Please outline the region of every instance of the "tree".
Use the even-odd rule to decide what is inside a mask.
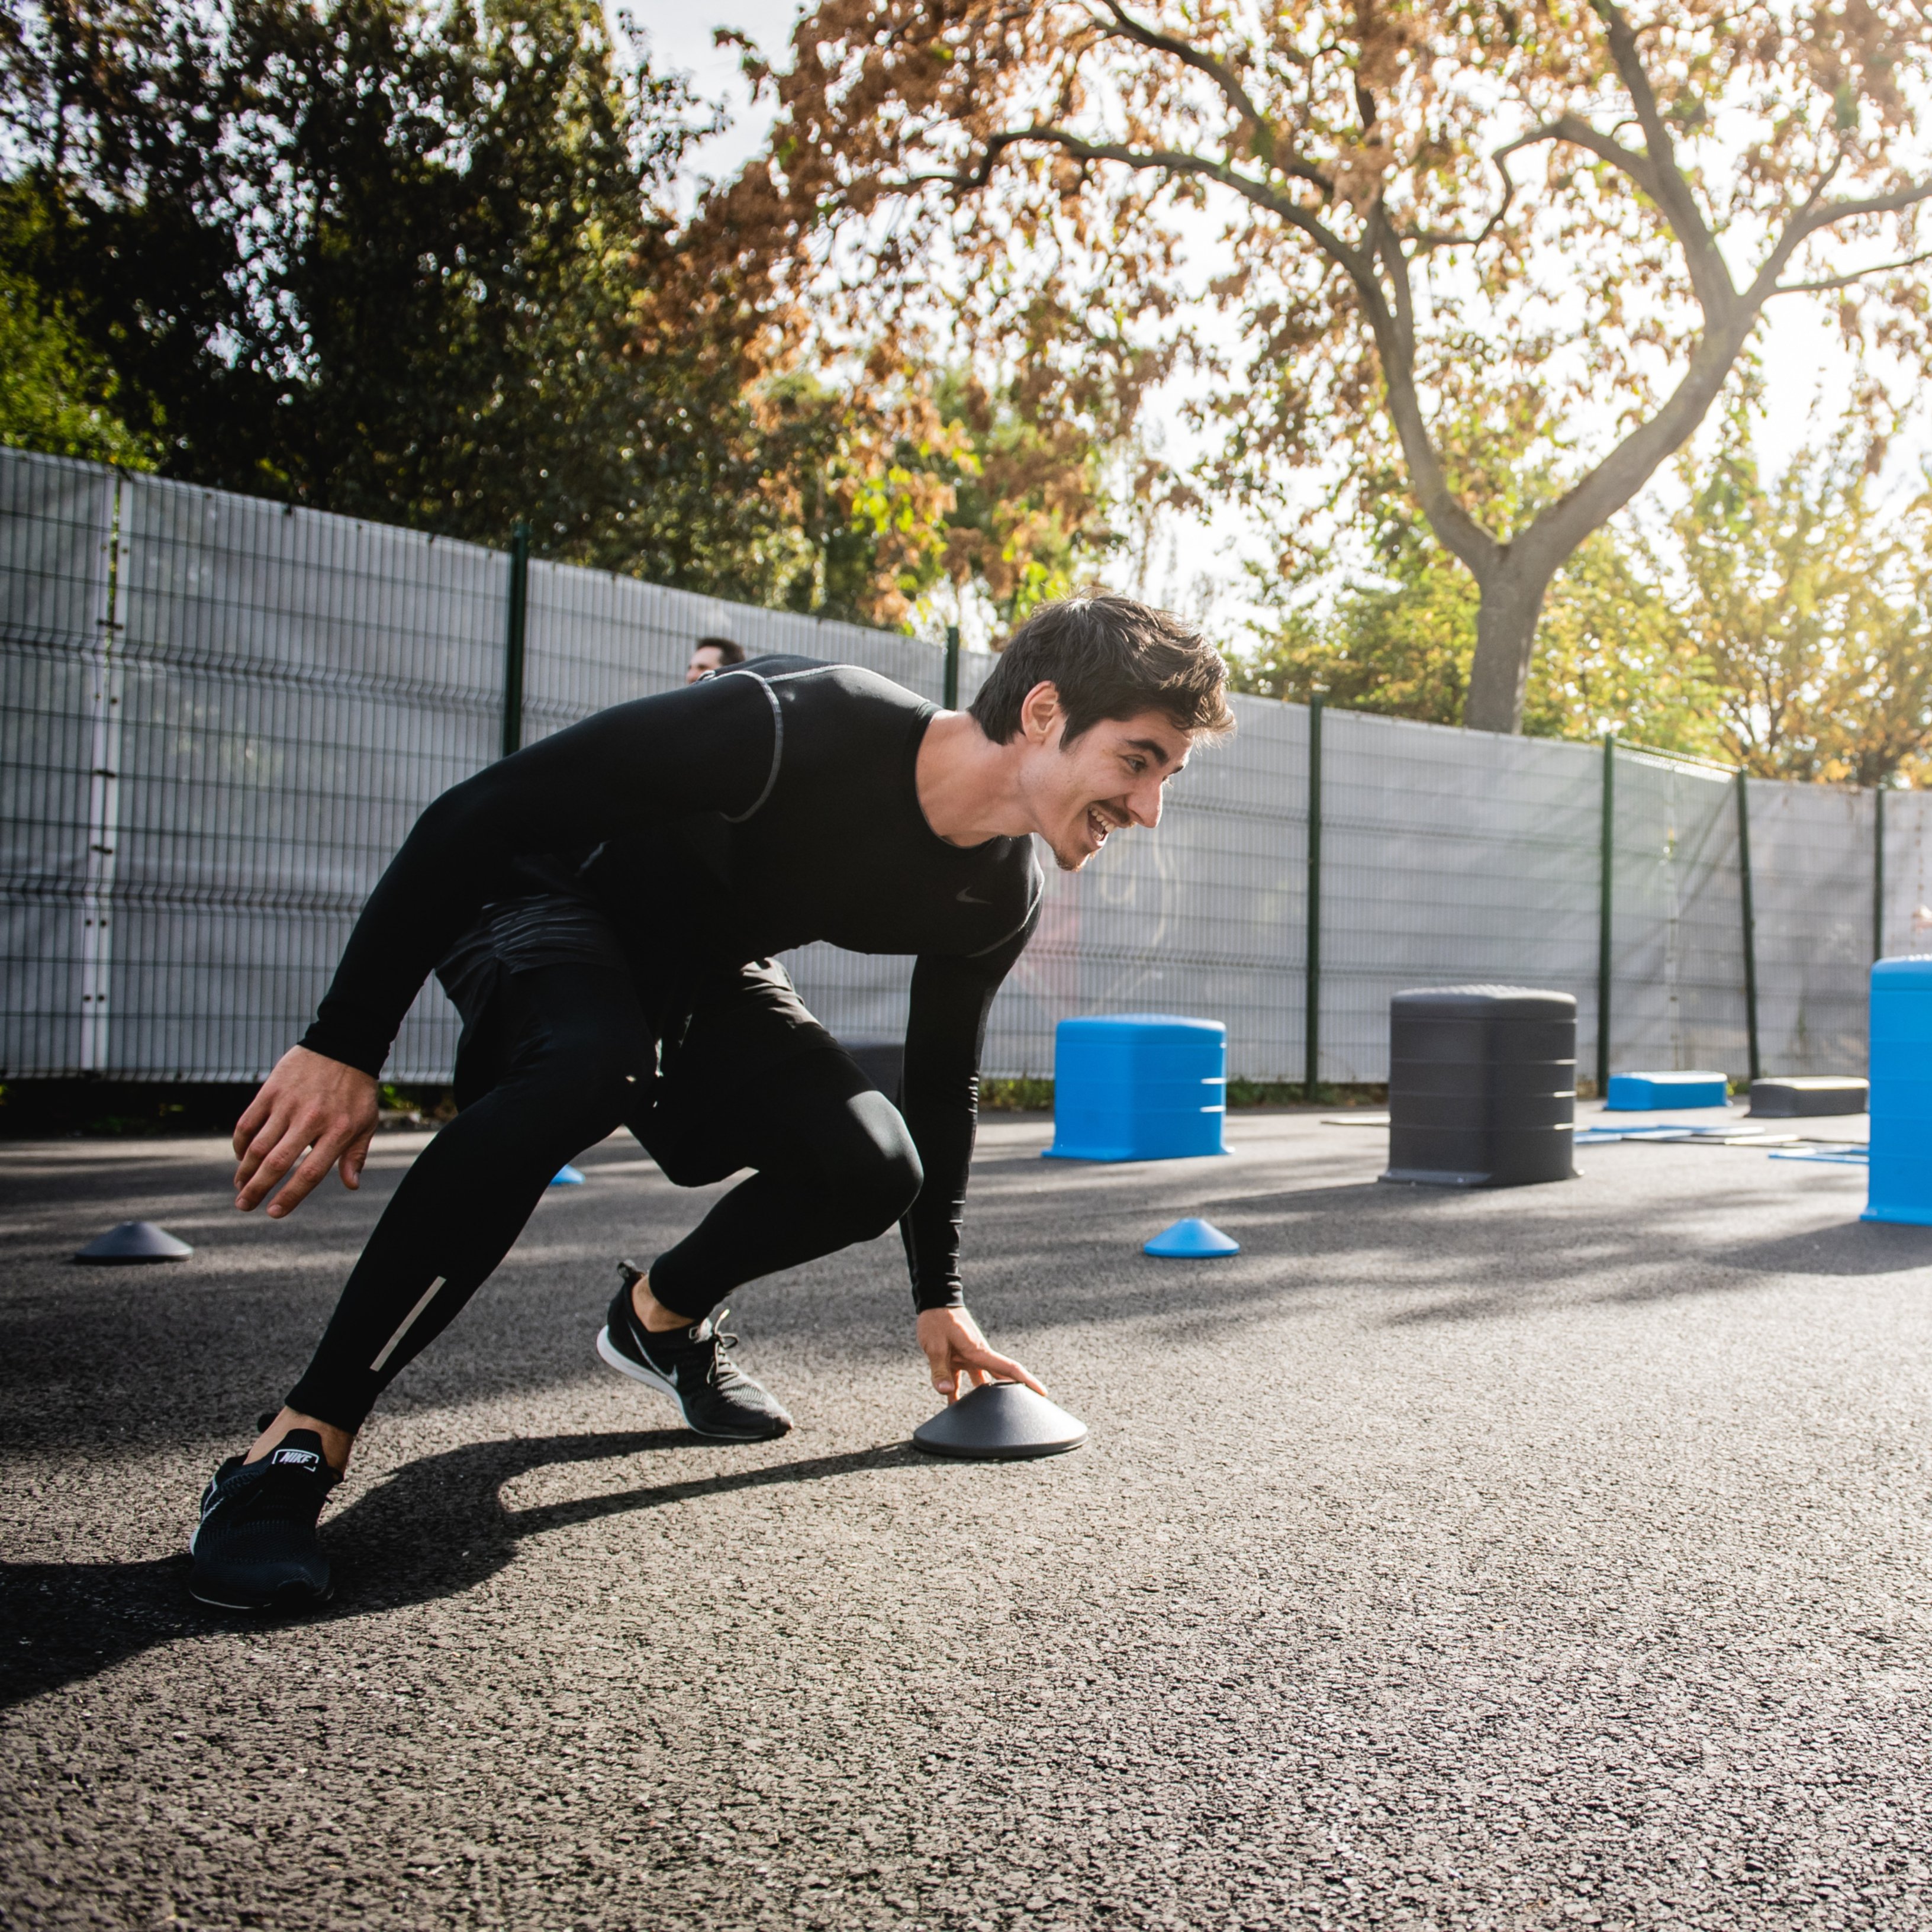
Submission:
[[[117,384],[112,370],[79,338],[58,305],[49,304],[32,278],[0,266],[0,445],[138,468],[153,467],[152,442],[123,421],[116,406]],[[0,263],[30,246],[40,212],[33,199],[11,184],[0,183]]]
[[[1364,544],[1375,569],[1369,581],[1330,553],[1311,574],[1319,589],[1290,602],[1250,652],[1231,658],[1231,678],[1236,688],[1304,702],[1317,688],[1345,707],[1448,724],[1461,719],[1478,642],[1478,598],[1474,580],[1438,544],[1407,499],[1396,492],[1383,500]],[[1664,568],[1642,534],[1608,526],[1591,533],[1557,573],[1544,603],[1523,706],[1522,728],[1531,735],[1580,738],[1613,730],[1629,741],[1693,755],[1724,757],[1714,672],[1690,628],[1663,588]]]
[[[1734,440],[1696,495],[1674,521],[1687,585],[1679,604],[1684,627],[1709,670],[1720,754],[1762,776],[1880,785],[1900,775],[1924,782],[1932,750],[1932,490],[1900,508],[1873,501],[1871,453],[1847,428],[1817,449],[1802,451],[1774,482],[1762,479],[1747,442]]]
[[[31,159],[22,183],[44,211],[37,246],[16,259],[115,373],[131,409],[155,424],[168,472],[194,480],[495,541],[527,515],[555,549],[590,554],[625,526],[649,484],[685,463],[673,404],[626,365],[638,256],[650,254],[669,220],[661,203],[694,127],[680,87],[616,62],[596,5],[572,0],[425,11],[393,0],[240,0],[220,12],[170,0],[10,0],[6,79],[14,142]],[[681,400],[706,400],[687,370]]]
[[[1794,8],[1690,0],[1646,20],[1612,0],[1521,8],[1493,0],[1290,0],[1258,12],[1219,0],[824,0],[799,22],[790,70],[773,76],[780,104],[770,152],[712,204],[720,261],[782,256],[797,287],[860,289],[868,311],[922,300],[940,274],[966,325],[1024,337],[1030,355],[1126,411],[1186,339],[1184,225],[1210,202],[1226,212],[1232,263],[1208,292],[1240,320],[1245,360],[1204,406],[1226,434],[1210,481],[1276,502],[1286,467],[1329,460],[1342,434],[1371,470],[1392,447],[1436,538],[1474,577],[1480,602],[1465,718],[1484,729],[1519,729],[1539,610],[1557,570],[1689,440],[1741,363],[1768,302],[1796,292],[1833,300],[1846,338],[1927,357],[1918,214],[1932,187],[1918,107],[1932,75],[1932,28],[1913,0]],[[1534,434],[1544,460],[1570,435],[1564,485],[1520,525],[1490,522],[1454,484],[1436,424],[1472,413]],[[1604,428],[1587,453],[1578,426],[1589,416]]]
[[[1106,457],[1071,424],[1040,422],[1011,390],[999,394],[966,370],[892,366],[878,356],[850,388],[836,388],[807,368],[769,380],[758,393],[767,500],[781,506],[787,529],[796,533],[790,564],[780,565],[776,600],[796,609],[890,624],[905,623],[919,612],[959,620],[974,602],[995,625],[1016,622],[1038,603],[1072,592],[1117,544]]]
[[[1732,412],[1701,476],[1696,460],[1682,463],[1682,506],[1659,528],[1615,523],[1592,534],[1557,574],[1545,602],[1523,721],[1533,734],[1591,738],[1608,729],[1636,743],[1721,760],[1767,777],[1871,785],[1932,778],[1932,486],[1899,504],[1874,495],[1882,449],[1854,414],[1768,479],[1756,463],[1744,411]],[[1391,475],[1370,500],[1364,526],[1306,562],[1252,651],[1231,662],[1236,688],[1303,702],[1317,688],[1348,707],[1448,723],[1457,718],[1476,646],[1476,591],[1469,575],[1442,549]],[[1355,560],[1365,554],[1373,566],[1366,581]]]
[[[683,245],[674,193],[692,142],[714,123],[684,86],[613,41],[597,0],[486,0],[480,5],[376,0],[2,0],[6,123],[25,170],[5,190],[20,216],[0,232],[0,274],[10,291],[10,386],[32,364],[58,389],[46,331],[60,318],[63,380],[119,404],[170,476],[494,544],[526,518],[546,554],[716,594],[897,625],[946,577],[1009,604],[1080,537],[1105,532],[1090,446],[1050,441],[1012,396],[993,403],[913,356],[814,342],[806,312],[772,296],[763,264],[721,274]],[[18,430],[39,446],[80,446],[45,409]]]

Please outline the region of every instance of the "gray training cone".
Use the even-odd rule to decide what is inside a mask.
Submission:
[[[1049,1400],[1018,1382],[998,1382],[982,1385],[940,1412],[914,1432],[912,1440],[916,1448],[936,1455],[968,1460],[1020,1460],[1064,1453],[1079,1448],[1088,1436],[1086,1426]]]
[[[184,1260],[193,1253],[193,1248],[152,1222],[137,1220],[122,1222],[74,1254],[74,1262],[105,1264],[131,1264]]]

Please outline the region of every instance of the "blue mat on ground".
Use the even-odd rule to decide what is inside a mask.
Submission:
[[[1632,1072],[1611,1076],[1605,1104],[1610,1111],[1648,1111],[1678,1108],[1718,1107],[1726,1104],[1729,1082],[1724,1072],[1708,1070]]]

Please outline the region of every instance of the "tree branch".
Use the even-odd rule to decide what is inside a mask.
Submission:
[[[1532,572],[1552,572],[1588,535],[1630,501],[1659,466],[1693,434],[1717,398],[1756,319],[1756,308],[1739,306],[1735,315],[1701,336],[1682,380],[1655,413],[1636,427],[1565,495],[1540,513],[1513,545]]]
[[[944,184],[966,193],[986,188],[998,160],[1007,148],[1022,143],[1036,142],[1052,146],[1078,159],[1112,161],[1138,172],[1160,171],[1213,180],[1293,226],[1310,238],[1359,286],[1366,278],[1373,283],[1370,256],[1351,247],[1311,212],[1253,177],[1242,173],[1230,164],[1178,149],[1138,150],[1119,143],[1090,142],[1063,128],[1037,124],[990,136],[979,164],[966,171],[915,175],[886,185],[894,193],[923,185]]]
[[[1664,199],[1658,188],[1655,168],[1648,156],[1626,147],[1575,114],[1568,114],[1521,135],[1496,150],[1492,158],[1513,194],[1514,184],[1505,166],[1508,157],[1517,152],[1545,142],[1563,142],[1581,146],[1627,175],[1661,206]]]
[[[1886,195],[1832,202],[1822,200],[1822,191],[1840,166],[1836,160],[1815,185],[1804,207],[1792,216],[1764,261],[1744,298],[1755,309],[1775,293],[1790,292],[1780,286],[1779,278],[1801,244],[1814,234],[1843,220],[1871,214],[1895,213],[1932,200],[1932,179]],[[1858,272],[1861,274],[1882,272],[1876,269]],[[1792,285],[1792,291],[1805,286]]]
[[[1450,488],[1422,410],[1414,372],[1412,292],[1406,259],[1384,207],[1378,200],[1367,217],[1369,244],[1382,266],[1394,295],[1394,311],[1378,302],[1368,315],[1382,366],[1384,392],[1418,504],[1439,540],[1484,584],[1502,548],[1459,502]]]
[[[1116,23],[1114,32],[1143,46],[1166,52],[1213,81],[1239,118],[1250,124],[1265,146],[1256,149],[1262,160],[1329,190],[1329,184],[1306,164],[1280,164],[1276,161],[1274,129],[1239,79],[1226,65],[1194,46],[1133,18],[1117,0],[1102,0]]]
[[[1112,161],[1137,171],[1183,174],[1216,182],[1299,230],[1348,276],[1359,297],[1382,363],[1388,405],[1420,502],[1444,544],[1480,578],[1492,566],[1499,547],[1454,498],[1423,415],[1414,374],[1412,309],[1406,261],[1380,203],[1370,212],[1364,246],[1354,248],[1312,213],[1226,163],[1177,150],[1138,150],[1121,144],[1090,142],[1060,127],[1036,124],[991,136],[976,166],[965,171],[909,177],[896,188],[944,184],[963,194],[985,188],[1000,157],[1012,146],[1035,142],[1050,146],[1079,160]],[[1395,293],[1394,310],[1376,272],[1379,261]]]
[[[1932,260],[1932,250],[1898,260],[1874,265],[1826,279],[1794,284],[1780,284],[1771,289],[1766,299],[1775,296],[1802,292],[1826,292],[1853,285],[1870,276],[1896,272]]]
[[[1592,4],[1605,24],[1612,60],[1631,99],[1645,136],[1646,158],[1654,178],[1647,188],[1667,220],[1684,250],[1694,294],[1708,322],[1726,324],[1738,301],[1736,289],[1688,184],[1676,164],[1674,146],[1642,60],[1635,31],[1615,0],[1592,0]]]
[[[1806,237],[1841,220],[1867,214],[1894,212],[1932,200],[1932,182],[1858,200],[1826,201],[1822,193],[1840,165],[1835,160],[1814,184],[1803,208],[1793,214],[1748,289],[1732,293],[1717,316],[1706,310],[1707,322],[1682,380],[1656,413],[1635,428],[1567,494],[1540,514],[1514,546],[1534,570],[1546,562],[1552,571],[1586,536],[1626,504],[1660,464],[1690,436],[1714,400],[1766,301],[1775,293],[1799,292],[1806,284],[1780,287],[1777,278]],[[1932,250],[1901,262],[1858,272],[1866,275],[1932,260]],[[1848,275],[1814,285],[1827,290],[1856,278]]]

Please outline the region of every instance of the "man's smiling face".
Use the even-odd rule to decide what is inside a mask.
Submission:
[[[1192,740],[1162,712],[1149,711],[1124,720],[1102,720],[1066,745],[1064,741],[1064,718],[1055,702],[1051,728],[1033,736],[1038,749],[1026,760],[1022,782],[1036,832],[1048,843],[1061,869],[1077,871],[1098,852],[1112,832],[1135,825],[1152,828],[1160,818],[1164,784],[1184,767]],[[1040,716],[1033,709],[1037,692],[1028,699],[1030,726]]]

